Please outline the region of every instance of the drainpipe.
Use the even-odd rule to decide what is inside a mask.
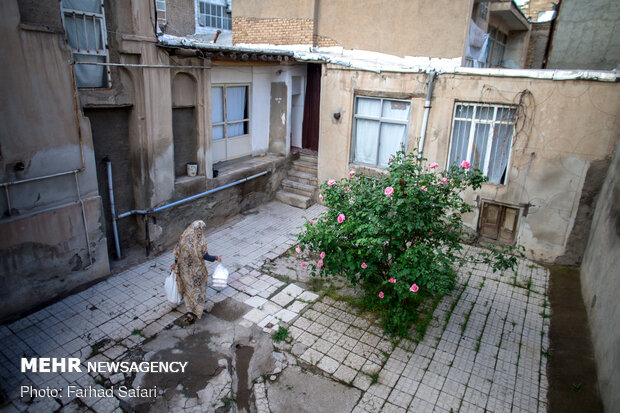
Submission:
[[[114,191],[113,187],[112,172],[112,166],[111,162],[107,156],[103,159],[106,163],[108,182],[109,199],[110,205],[110,209],[112,217],[112,222],[114,239],[117,258],[119,261],[122,257],[121,255],[119,239],[117,223],[117,218],[115,208]]]
[[[318,32],[319,16],[320,0],[314,0],[313,20],[313,24],[312,43],[313,49],[318,47]]]
[[[427,127],[429,115],[430,113],[432,96],[435,78],[436,78],[436,73],[433,69],[429,74],[429,82],[427,91],[427,95],[425,103],[425,108],[422,126],[421,131],[421,136],[419,141],[418,150],[418,157],[421,158],[424,146]]]

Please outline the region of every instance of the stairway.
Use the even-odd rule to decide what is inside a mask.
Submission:
[[[276,192],[276,199],[282,202],[299,208],[306,209],[316,202],[317,176],[318,163],[316,155],[311,155],[300,153],[299,158],[293,161],[292,166],[289,170],[286,178],[282,180],[281,189]]]

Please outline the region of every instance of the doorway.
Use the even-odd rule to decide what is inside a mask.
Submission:
[[[118,108],[92,109],[84,108],[84,115],[88,117],[90,121],[93,141],[98,186],[98,190],[102,201],[105,219],[105,228],[108,247],[109,257],[116,259],[111,213],[106,160],[110,160],[112,168],[115,208],[117,214],[134,209],[133,182],[134,178],[130,153],[129,136],[129,122],[131,111],[131,107],[120,107]],[[137,228],[135,220],[125,219],[118,228],[121,248],[125,249],[129,247],[136,236]]]
[[[302,149],[307,149],[313,151],[318,151],[319,135],[319,123],[321,76],[321,64],[308,63],[307,68],[307,80],[304,104],[302,132]]]
[[[291,114],[291,147],[296,148],[302,148],[302,137],[303,115],[304,102],[303,95],[303,78],[300,76],[292,76]]]

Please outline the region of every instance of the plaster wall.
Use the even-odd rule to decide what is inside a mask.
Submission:
[[[481,199],[492,200],[517,206],[530,205],[526,216],[520,216],[517,242],[525,246],[529,257],[544,261],[553,261],[564,253],[574,231],[581,234],[589,230],[589,222],[576,221],[584,181],[592,163],[610,157],[620,130],[620,84],[586,81],[555,81],[518,78],[440,74],[436,83],[423,154],[430,161],[436,161],[445,169],[448,158],[452,119],[455,102],[460,101],[506,104],[517,104],[522,98],[523,110],[517,128],[521,131],[514,137],[506,185],[485,184],[478,192],[463,194],[468,202],[475,203],[478,195]],[[412,101],[407,147],[408,151],[417,148],[417,142],[420,135],[427,78],[425,74],[372,73],[342,69],[332,66],[327,68],[322,79],[322,92],[319,155],[319,180],[345,177],[350,167],[352,115],[355,92],[403,98],[408,92]],[[478,213],[464,215],[464,222],[473,229],[477,228]],[[340,121],[336,121],[333,116],[336,111],[341,113]]]
[[[0,298],[3,304],[0,309],[0,321],[19,314],[97,280],[109,275],[106,241],[102,226],[103,220],[100,196],[84,198],[84,208],[90,244],[87,243],[80,203],[76,203],[34,215],[8,220],[3,220],[0,224],[0,231],[3,235],[0,239]],[[89,246],[92,252],[92,258],[88,253]]]
[[[146,183],[148,207],[152,207],[166,202],[172,195],[174,188],[174,163],[171,102],[172,102],[170,73],[166,70],[154,69],[144,69],[141,80],[143,87],[145,111],[145,133],[148,138],[142,148],[146,155],[146,159],[149,179]],[[155,48],[145,47],[143,57],[146,61],[164,65],[169,63]]]
[[[601,396],[607,412],[615,412],[620,404],[620,311],[617,293],[620,289],[620,276],[618,270],[620,266],[620,210],[620,141],[619,141],[596,205],[589,239],[581,268],[581,279],[582,293],[587,311],[597,367],[598,379]]]
[[[396,0],[388,2],[377,0],[360,2],[356,0],[342,0],[337,2],[325,1],[319,2],[319,12],[315,22],[319,36],[330,38],[346,49],[357,49],[374,51],[401,56],[422,56],[448,58],[463,57],[470,19],[472,14],[473,0],[458,1],[446,0]]]
[[[300,0],[292,2],[288,0],[235,0],[232,9],[233,17],[262,18],[275,18],[292,19],[296,18],[303,19],[312,19],[314,15],[314,6],[315,0]]]
[[[177,36],[183,36],[190,35],[195,33],[195,19],[194,0],[166,0],[166,24],[164,29],[165,33]]]
[[[548,61],[547,68],[554,69],[589,69],[610,70],[616,68],[620,63],[620,3],[616,0],[592,0],[585,3],[579,0],[563,0],[561,5],[552,39],[552,47]]]
[[[70,62],[72,54],[66,45],[63,32],[43,26],[21,26],[19,8],[16,1],[0,1],[0,58],[4,63],[0,69],[0,123],[0,182],[16,182],[9,186],[9,197],[2,191],[0,198],[1,217],[0,225],[0,298],[3,302],[0,319],[22,312],[90,281],[103,277],[109,272],[100,198],[98,194],[92,139],[88,120],[81,115],[75,105]],[[19,181],[77,170],[76,174],[70,174],[23,183]],[[20,171],[15,168],[17,162],[23,162],[25,168]],[[84,217],[80,200],[84,202]]]
[[[0,172],[3,182],[23,180],[82,168],[80,141],[72,83],[71,68],[67,63],[71,58],[71,52],[65,47],[64,34],[60,33],[20,29],[19,11],[15,1],[0,3],[0,33],[1,37],[0,60],[11,63],[0,66],[0,121],[2,125],[0,132]],[[74,178],[69,176],[64,178],[58,178],[66,189],[60,191],[51,189],[49,183],[44,181],[10,187],[11,207],[23,213],[73,199],[75,192]],[[78,175],[82,194],[97,194],[96,179],[90,167]],[[91,162],[92,143],[83,129],[84,162]],[[0,206],[3,214],[8,209],[6,197],[3,190],[0,196]],[[23,162],[24,169],[19,171],[14,168],[17,162]],[[55,83],[55,88],[41,86]],[[37,53],[28,52],[36,49]]]

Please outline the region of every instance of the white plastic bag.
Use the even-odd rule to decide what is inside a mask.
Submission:
[[[170,275],[166,278],[165,283],[165,289],[168,301],[169,301],[175,304],[180,304],[182,300],[182,295],[179,293],[175,271],[171,271]]]
[[[229,274],[229,272],[222,264],[218,264],[213,274],[213,283],[212,288],[217,289],[222,289],[226,287]]]

